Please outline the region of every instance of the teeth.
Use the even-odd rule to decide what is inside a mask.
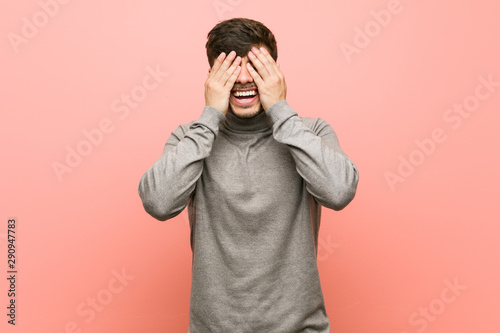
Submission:
[[[256,91],[254,90],[250,91],[236,92],[235,91],[234,96],[238,97],[241,96],[252,96],[256,95]]]

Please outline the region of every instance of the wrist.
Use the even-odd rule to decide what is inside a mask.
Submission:
[[[281,100],[276,100],[271,102],[271,104],[268,104],[268,107],[264,109],[266,110],[266,111],[272,108],[272,107],[276,107],[277,103],[285,101],[286,103],[286,100],[284,99],[279,99]]]
[[[209,103],[207,103],[206,102],[205,107],[209,107],[217,110],[223,114],[225,115],[225,114],[227,110],[223,110],[220,106]]]
[[[282,100],[273,104],[270,108],[266,110],[267,115],[270,117],[273,123],[279,122],[290,117],[298,115],[296,111],[292,108],[289,105],[286,100]]]

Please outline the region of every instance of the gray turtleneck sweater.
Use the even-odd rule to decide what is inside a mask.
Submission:
[[[324,302],[316,261],[321,210],[321,206],[336,210],[344,208],[354,197],[358,181],[358,169],[341,149],[335,132],[327,122],[320,118],[299,117],[286,101],[280,101],[253,118],[247,119],[238,118],[231,111],[225,115],[213,107],[205,107],[198,120],[178,126],[169,137],[160,158],[145,172],[140,181],[138,191],[146,212],[155,218],[162,221],[175,217],[187,206],[191,232],[192,274],[188,333],[330,333],[330,324]]]

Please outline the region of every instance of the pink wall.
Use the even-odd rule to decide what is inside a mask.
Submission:
[[[178,125],[198,118],[204,106],[203,86],[208,68],[204,47],[207,32],[221,19],[244,16],[264,22],[277,36],[280,63],[288,84],[288,102],[301,116],[322,117],[336,129],[341,145],[361,171],[357,198],[341,213],[323,209],[318,263],[328,313],[335,333],[495,333],[500,331],[498,258],[500,254],[499,198],[500,48],[500,3],[493,1],[411,1],[407,0],[317,1],[208,0],[204,1],[101,1],[23,0],[3,4],[0,13],[1,48],[1,189],[0,259],[3,277],[7,270],[7,218],[17,218],[16,328],[6,324],[8,280],[1,278],[1,332],[73,333],[187,332],[191,266],[191,256],[186,212],[163,224],[145,213],[136,189],[141,176],[161,154],[165,141]],[[121,102],[122,95],[132,93],[138,98],[133,108]],[[144,77],[159,71],[147,90],[142,88]],[[81,152],[79,159],[71,154],[72,149]],[[94,135],[90,144],[85,133]]]

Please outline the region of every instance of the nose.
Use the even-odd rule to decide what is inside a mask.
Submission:
[[[253,82],[253,78],[249,72],[246,64],[248,63],[248,58],[246,55],[244,58],[243,56],[241,63],[240,62],[241,69],[239,75],[236,80],[237,83],[243,84],[251,82]]]

